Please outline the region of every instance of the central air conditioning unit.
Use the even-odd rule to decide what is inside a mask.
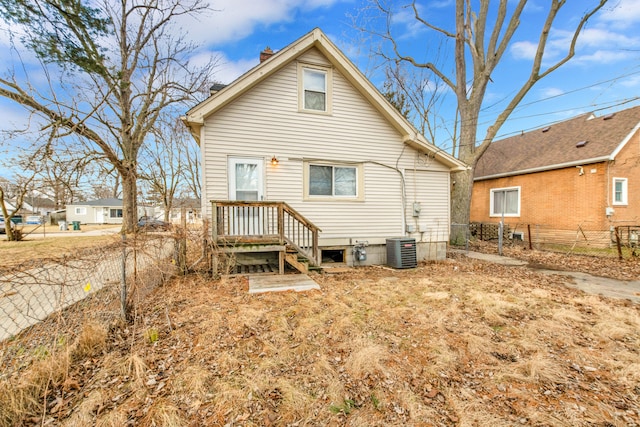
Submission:
[[[391,267],[400,269],[405,268],[412,268],[417,267],[417,260],[416,243],[415,239],[409,238],[392,238],[386,239],[387,257],[387,265]]]

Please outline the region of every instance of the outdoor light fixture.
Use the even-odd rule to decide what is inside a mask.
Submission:
[[[271,164],[275,166],[276,165],[280,162],[279,161],[275,155],[274,155],[271,160]]]

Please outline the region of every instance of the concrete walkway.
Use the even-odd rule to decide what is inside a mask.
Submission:
[[[249,275],[249,293],[251,294],[269,292],[294,291],[298,292],[311,290],[313,289],[320,290],[319,284],[305,274],[289,274],[285,275]]]
[[[640,303],[640,280],[632,281],[626,281],[594,276],[586,273],[550,270],[530,267],[535,270],[542,273],[568,276],[573,278],[574,283],[569,285],[588,293],[602,295],[602,296],[629,300],[636,303]],[[527,266],[528,262],[503,256],[482,253],[470,251],[456,251],[470,258],[508,266]]]
[[[61,231],[58,227],[50,226],[43,232],[40,230],[36,230],[33,232],[25,235],[25,239],[45,239],[59,237],[71,237],[94,236],[114,235],[120,232],[122,227],[119,225],[113,227],[90,230],[82,230],[72,231],[74,230]]]

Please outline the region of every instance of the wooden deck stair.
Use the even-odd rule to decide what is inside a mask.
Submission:
[[[284,274],[285,262],[302,273],[307,273],[311,269],[320,267],[320,252],[318,246],[319,228],[284,202],[212,201],[212,212],[214,212],[212,224],[212,239],[219,252],[226,255],[243,253],[248,254],[257,254],[267,252],[278,252],[278,274]],[[246,266],[235,266],[233,271],[252,270]],[[214,255],[213,267],[217,270],[217,256]]]

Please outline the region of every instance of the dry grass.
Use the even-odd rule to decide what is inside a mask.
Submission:
[[[117,242],[119,238],[111,235],[97,236],[84,236],[54,237],[40,238],[36,239],[28,236],[23,241],[13,242],[6,241],[0,234],[0,257],[2,260],[2,267],[7,269],[38,260],[45,260],[72,253],[80,249],[94,248]]]
[[[0,384],[0,411],[20,400],[32,402],[9,418],[2,414],[0,425],[40,424],[51,418],[53,424],[113,426],[129,423],[142,426],[225,425],[262,426],[298,425],[399,426],[512,426],[516,425],[591,426],[618,426],[640,424],[640,308],[633,304],[580,293],[563,285],[564,277],[541,275],[523,268],[508,268],[464,260],[428,264],[409,272],[369,267],[342,274],[314,276],[322,291],[249,295],[246,279],[209,280],[195,276],[179,278],[151,293],[139,306],[140,317],[135,325],[117,325],[108,332],[89,325],[66,353],[52,354]],[[55,413],[51,412],[60,396],[63,402]],[[150,340],[150,329],[158,333]]]

